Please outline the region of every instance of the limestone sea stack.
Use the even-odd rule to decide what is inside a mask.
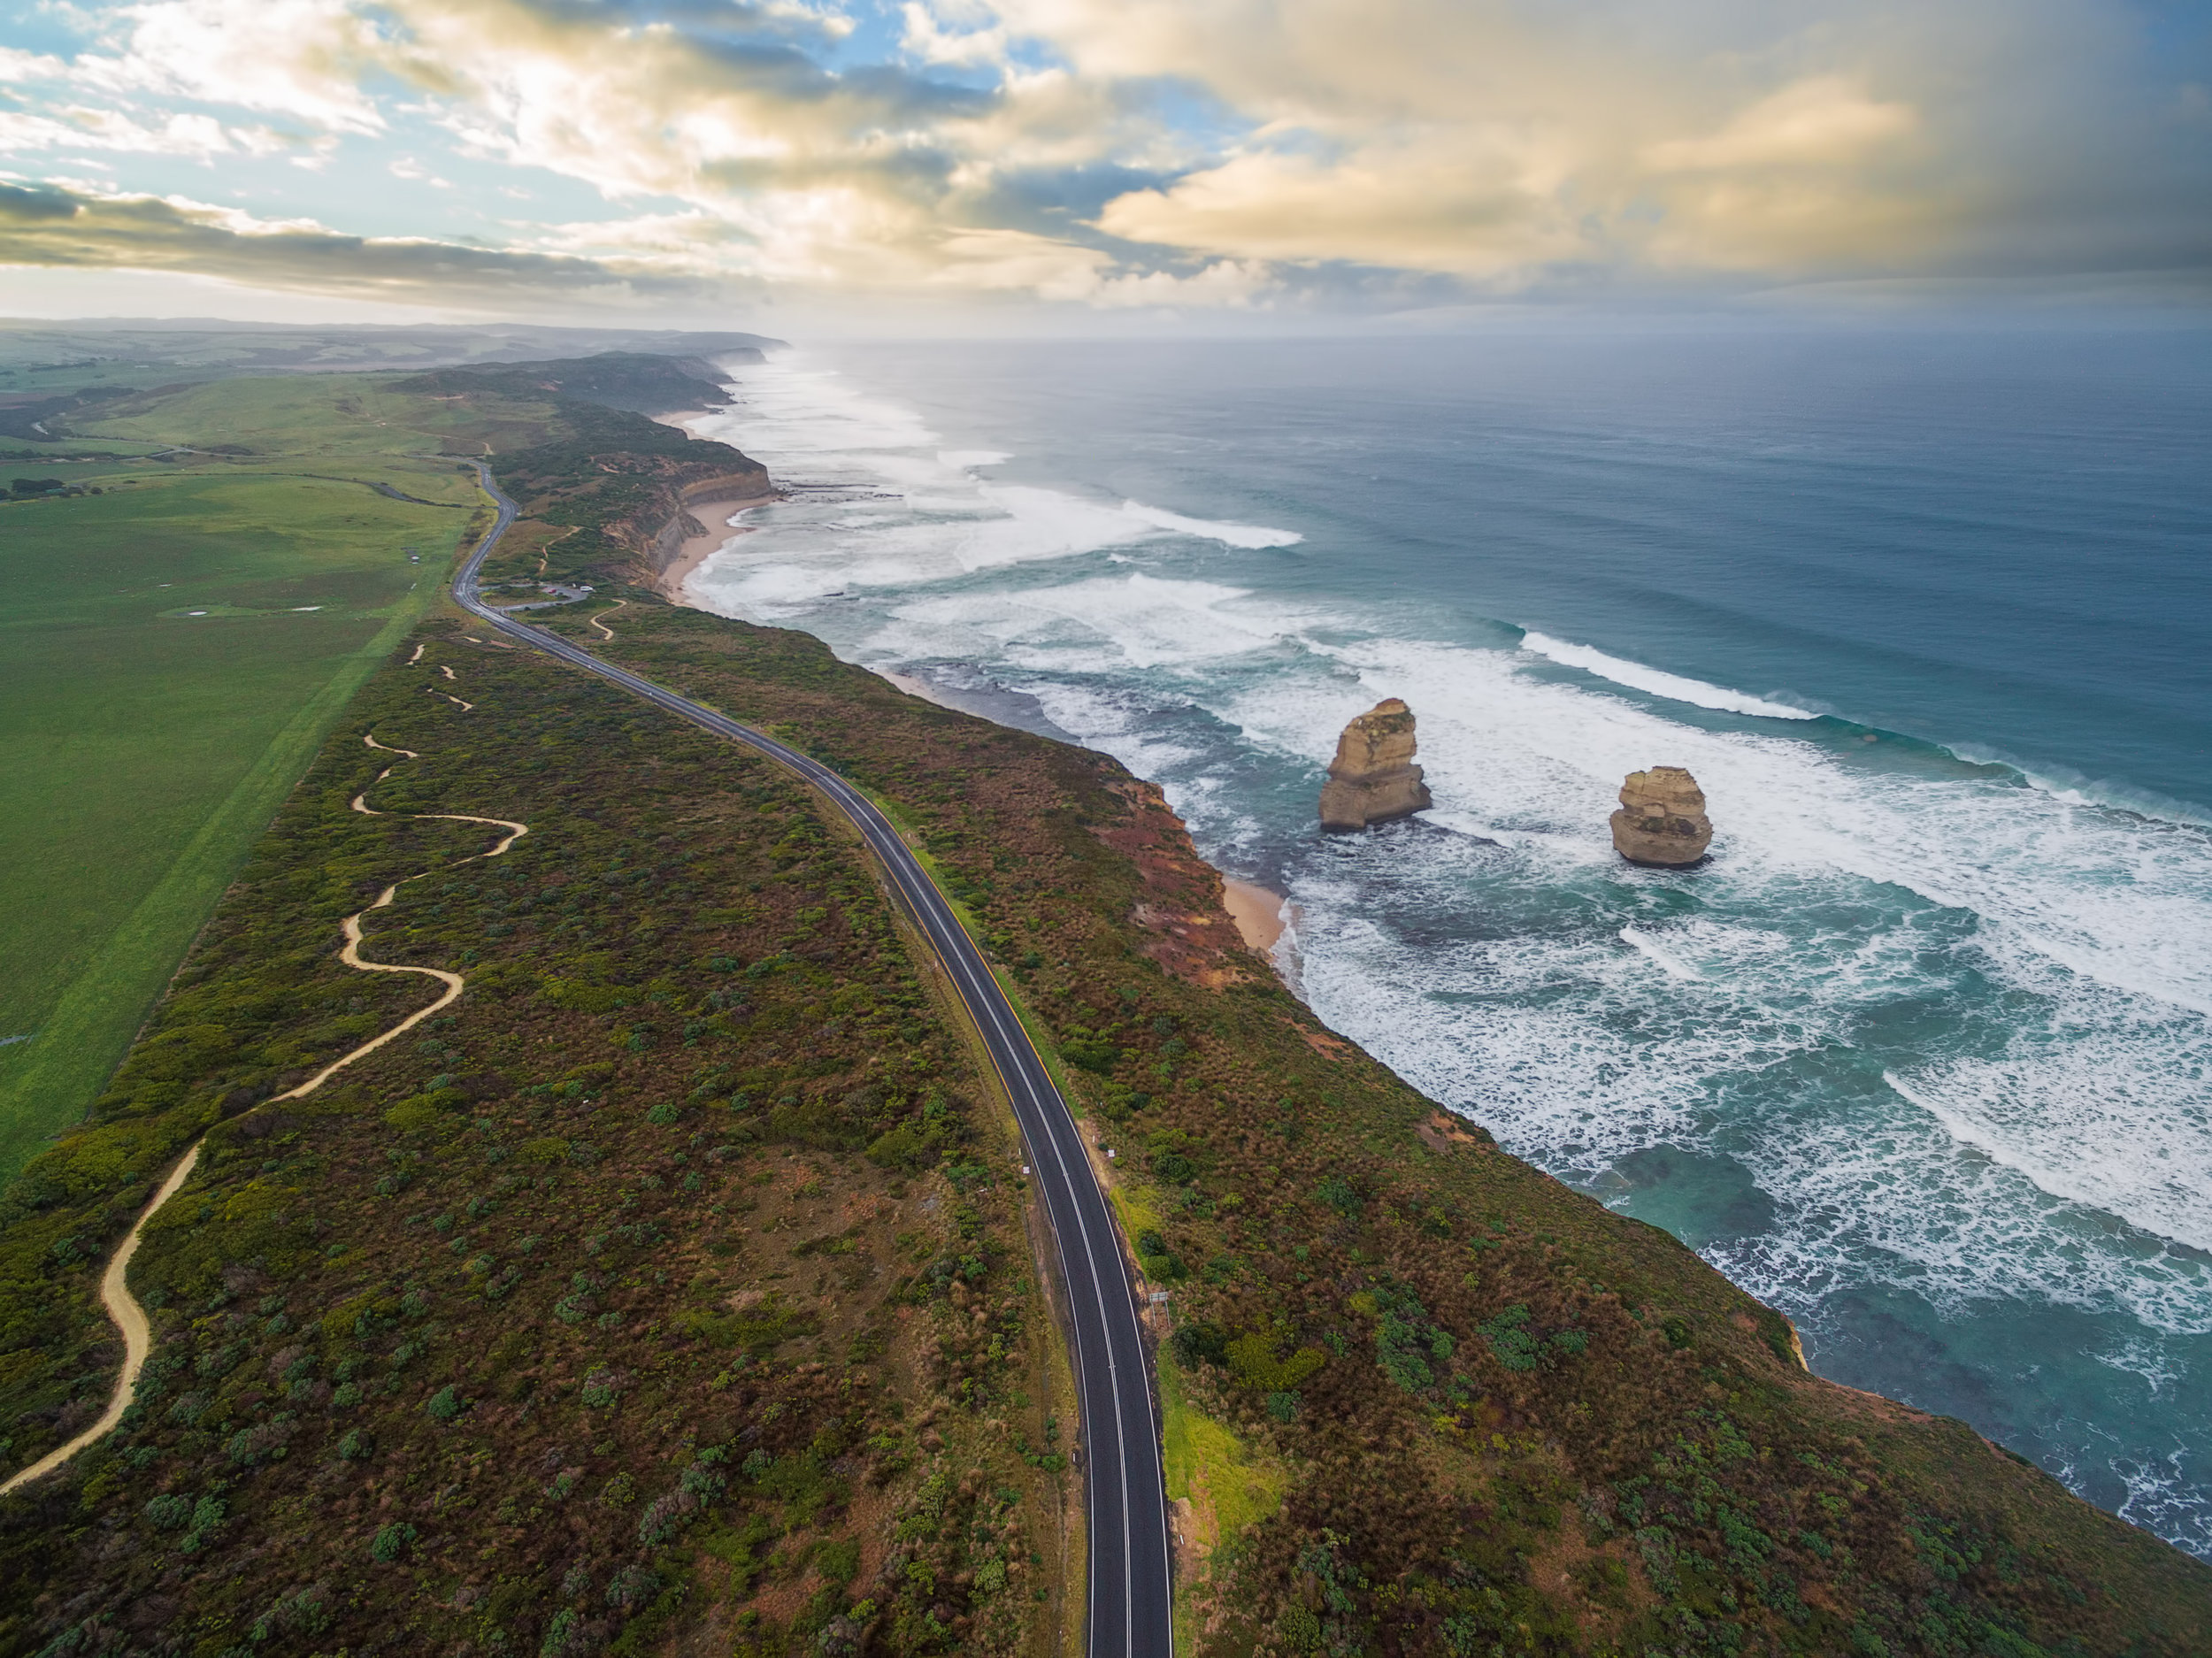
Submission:
[[[1618,853],[1633,864],[1660,867],[1686,867],[1703,858],[1713,834],[1704,795],[1689,771],[1677,766],[1657,766],[1629,775],[1619,792],[1620,807],[1610,817],[1613,842]]]
[[[1390,697],[1350,722],[1343,732],[1320,799],[1320,818],[1325,832],[1354,832],[1425,810],[1432,803],[1420,767],[1412,764],[1416,748],[1415,717],[1403,701]]]

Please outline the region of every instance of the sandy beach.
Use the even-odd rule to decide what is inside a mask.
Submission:
[[[1260,886],[1224,876],[1225,905],[1248,946],[1263,955],[1269,954],[1286,929],[1281,914],[1286,896]]]
[[[743,529],[727,525],[726,520],[738,512],[772,503],[781,498],[772,492],[701,501],[687,503],[686,510],[708,528],[685,541],[676,557],[657,580],[656,587],[673,603],[687,603],[682,589],[687,579],[712,554]]]
[[[871,671],[907,694],[956,711],[962,711],[928,682],[916,676],[876,667]]]

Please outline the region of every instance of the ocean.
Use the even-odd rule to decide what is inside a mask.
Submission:
[[[1280,969],[1330,1025],[1560,1178],[1674,1233],[1797,1323],[1816,1372],[1966,1420],[2137,1524],[2212,1558],[2212,334],[1781,329],[1415,339],[854,345],[798,350],[734,380],[735,405],[698,424],[765,462],[792,498],[749,515],[690,585],[710,609],[816,633],[847,659],[918,676],[956,704],[1107,751],[1160,785],[1217,866],[1288,896]],[[1435,809],[1359,837],[1322,837],[1314,807],[1342,724],[1387,695],[1411,703]],[[1611,854],[1606,821],[1624,774],[1659,763],[1693,770],[1717,827],[1709,864],[1687,872],[1631,869]]]

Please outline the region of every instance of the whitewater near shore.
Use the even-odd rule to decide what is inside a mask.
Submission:
[[[1814,680],[1731,686],[1479,607],[1502,548],[1545,537],[1563,580],[1621,526],[1539,497],[1563,470],[1630,469],[1651,494],[1655,436],[1616,426],[1530,439],[1463,411],[1486,450],[1486,494],[1371,493],[1366,518],[1347,525],[1347,487],[1410,434],[1402,411],[1340,398],[1327,434],[1289,400],[1255,392],[1233,424],[1194,406],[1049,395],[1054,365],[1011,359],[945,392],[910,358],[796,356],[740,377],[733,408],[699,423],[804,488],[763,510],[689,578],[692,603],[820,634],[842,654],[959,708],[1107,750],[1164,787],[1206,855],[1256,892],[1243,902],[1256,944],[1285,920],[1299,989],[1331,1024],[1555,1174],[1676,1233],[1798,1322],[1820,1372],[1970,1420],[2105,1504],[2198,1552],[2212,1551],[2212,1403],[2192,1383],[2212,1362],[2212,834],[2154,787],[2091,787],[2055,762],[2035,774],[1913,735]],[[1368,835],[1322,840],[1311,822],[1321,772],[1343,721],[1387,695],[1414,704],[1435,810]],[[1604,824],[1622,775],[1655,762],[1689,765],[1713,802],[1714,864],[1688,874],[1626,870],[1611,854]],[[1788,576],[1793,558],[1740,549],[1674,580],[1673,607],[1709,619]],[[1697,456],[1658,455],[1691,480],[1640,513],[1708,511]],[[1724,457],[1763,441],[1726,427],[1707,440]],[[1833,443],[1798,466],[1832,469]]]

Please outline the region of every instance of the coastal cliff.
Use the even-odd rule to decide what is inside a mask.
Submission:
[[[1342,733],[1320,798],[1320,816],[1323,830],[1333,833],[1355,832],[1427,809],[1432,802],[1420,767],[1412,764],[1416,748],[1415,717],[1404,701],[1391,697],[1350,722]]]
[[[756,464],[746,470],[724,472],[690,483],[678,492],[679,510],[662,526],[641,557],[651,585],[668,590],[680,587],[683,577],[726,539],[730,532],[723,520],[732,510],[779,498],[765,468]],[[709,522],[694,514],[693,507],[707,514]]]
[[[690,359],[607,353],[581,362],[487,365],[416,376],[400,388],[436,396],[454,416],[499,440],[526,435],[526,447],[495,448],[489,463],[534,526],[525,535],[545,563],[534,574],[554,580],[664,586],[685,559],[710,551],[720,533],[699,516],[715,507],[773,497],[767,468],[733,447],[651,418],[642,409],[706,408],[726,401],[710,365]]]
[[[0,1653],[182,1650],[1031,1654],[1070,1649],[1082,1627],[1080,1474],[1106,1425],[1080,1419],[1047,1293],[1051,1262],[997,1083],[856,846],[792,778],[458,620],[419,629],[349,709],[86,1125],[34,1161],[0,1209],[0,1472],[27,1465],[91,1420],[116,1355],[96,1299],[105,1259],[165,1167],[205,1133],[204,1161],[132,1268],[153,1330],[139,1411],[101,1447],[0,1501]],[[1789,1324],[1676,1241],[1532,1168],[1328,1029],[1236,942],[1213,875],[1159,794],[1110,759],[910,697],[806,634],[736,623],[634,594],[611,644],[586,610],[544,611],[544,626],[803,746],[899,814],[1077,1102],[1146,1308],[1176,1523],[1178,1616],[1200,1658],[1302,1654],[2070,1654],[2195,1658],[2212,1649],[2212,1572],[1952,1422],[1807,1374]],[[501,482],[548,514],[518,523],[488,573],[616,557],[596,449],[567,432],[575,471],[505,472]],[[377,894],[368,960],[453,966],[467,994],[303,1101],[275,1097],[422,1004],[420,990],[338,956],[341,921]],[[1354,748],[1364,780],[1413,764],[1409,710],[1402,743]],[[531,825],[498,859],[480,858],[488,810]]]

